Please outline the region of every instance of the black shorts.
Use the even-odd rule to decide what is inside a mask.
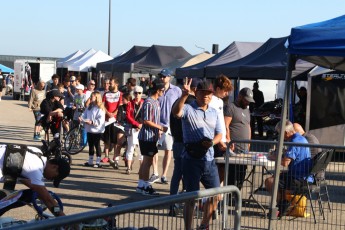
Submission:
[[[141,153],[143,156],[148,156],[152,157],[156,154],[158,153],[157,143],[155,142],[143,141],[139,140],[139,144]]]
[[[290,175],[289,176],[288,172],[282,172],[279,177],[279,187],[280,189],[289,190],[293,190],[294,188],[298,188],[300,186],[302,182],[300,180],[296,179]]]
[[[117,136],[116,129],[114,128],[116,128],[113,124],[109,124],[109,125],[105,127],[105,130],[103,134],[103,140],[106,145],[108,145],[112,143],[112,144],[116,144]]]

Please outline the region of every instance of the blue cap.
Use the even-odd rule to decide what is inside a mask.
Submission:
[[[171,77],[173,74],[173,72],[169,69],[162,69],[160,73],[158,74],[166,77]]]

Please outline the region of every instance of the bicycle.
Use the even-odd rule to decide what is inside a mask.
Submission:
[[[41,148],[43,155],[44,156],[48,158],[48,160],[54,158],[62,158],[66,160],[71,166],[72,162],[72,156],[67,152],[63,152],[62,149],[62,145],[58,135],[56,134],[53,139],[52,141],[48,142],[44,140],[41,140],[42,144],[43,144]]]
[[[64,148],[66,152],[72,155],[78,154],[80,152],[85,148],[87,143],[86,142],[83,136],[84,136],[84,127],[82,123],[83,122],[79,122],[77,126],[73,127],[72,129],[68,131],[64,137]],[[78,111],[81,114],[78,116],[81,116],[84,110],[84,108],[79,108]]]

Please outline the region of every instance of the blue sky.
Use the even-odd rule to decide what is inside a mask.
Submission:
[[[219,44],[219,52],[234,41],[253,41],[264,42],[270,37],[280,37],[289,35],[291,27],[325,20],[345,14],[345,3],[340,0],[331,0],[327,1],[315,0],[311,1],[303,0],[276,1],[270,0],[243,0],[239,1],[223,0],[206,1],[202,0],[181,0],[167,1],[149,0],[145,1],[133,0],[112,0],[111,39],[111,56],[115,56],[121,52],[128,50],[134,45],[150,46],[154,44],[163,45],[180,45],[193,55],[204,51],[196,46],[202,47],[206,50],[211,51],[212,44]],[[2,0],[1,7],[2,29],[0,51],[0,55],[22,55],[64,57],[79,49],[85,51],[91,48],[108,53],[108,12],[109,0],[32,0],[28,1],[18,0]]]

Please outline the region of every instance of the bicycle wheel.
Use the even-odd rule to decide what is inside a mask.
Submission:
[[[78,126],[76,126],[67,133],[64,139],[64,148],[66,152],[72,155],[74,155],[82,151],[85,147],[84,143],[83,142],[83,133],[82,135],[83,130],[82,127]]]

